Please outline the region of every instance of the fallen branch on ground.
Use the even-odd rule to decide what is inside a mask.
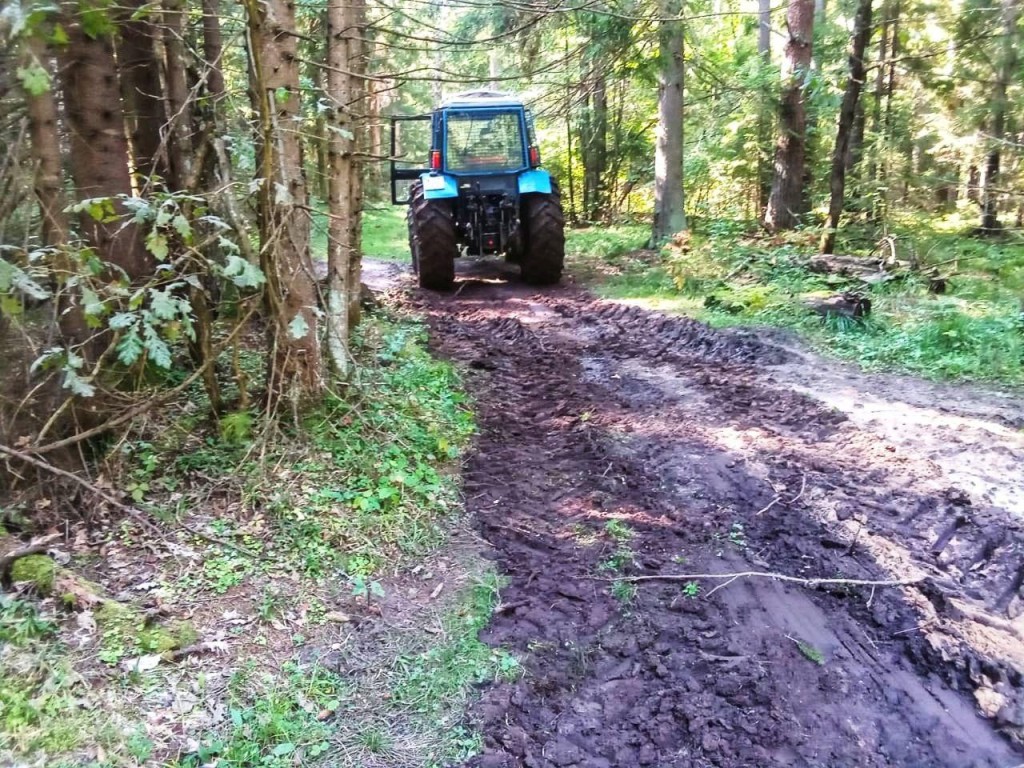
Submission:
[[[806,489],[807,477],[805,473],[802,478],[801,488],[797,495],[788,501],[784,502],[787,506],[791,505],[800,499],[803,495]],[[770,510],[778,503],[782,501],[782,497],[780,495],[776,495],[776,497],[767,505],[754,514],[758,516]]]
[[[613,582],[674,581],[722,580],[730,581],[743,578],[763,578],[791,583],[795,583],[814,588],[820,586],[870,586],[874,587],[891,586],[906,586],[918,584],[926,581],[931,577],[923,576],[914,579],[894,580],[867,580],[861,579],[798,577],[773,572],[747,571],[746,572],[730,573],[659,574],[651,575],[611,577],[603,577],[598,580]]]
[[[151,533],[158,536],[162,533],[158,527],[150,521],[146,513],[122,502],[93,483],[73,473],[55,466],[47,461],[0,443],[0,454],[19,460],[55,475],[69,480],[101,498],[115,508],[131,517]],[[233,550],[253,559],[259,557],[257,553],[223,539],[202,532],[176,519],[175,524],[184,530],[207,541]],[[0,576],[5,571],[0,568]]]

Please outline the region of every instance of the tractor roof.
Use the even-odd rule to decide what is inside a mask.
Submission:
[[[506,106],[523,108],[523,102],[516,96],[501,92],[489,90],[470,90],[453,95],[442,102],[441,108],[462,107],[499,107]]]

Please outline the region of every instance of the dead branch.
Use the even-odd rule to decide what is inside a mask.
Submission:
[[[197,643],[178,649],[166,652],[162,657],[168,661],[175,662],[180,661],[188,656],[207,653],[225,653],[228,649],[227,644],[223,641],[205,641]]]
[[[228,347],[247,325],[249,321],[259,308],[259,304],[254,302],[251,308],[225,339],[214,348],[214,354],[178,385],[153,396],[137,406],[128,409],[120,415],[94,427],[50,443],[26,446],[26,454],[38,455],[78,444],[87,439],[106,432],[131,421],[156,407],[165,403],[184,391],[203,375],[216,359],[219,353]],[[53,466],[46,463],[46,467]]]
[[[45,552],[52,544],[62,538],[64,534],[56,533],[37,538],[33,540],[28,544],[13,550],[0,557],[0,579],[6,578],[8,571],[15,561],[24,557]]]
[[[805,473],[802,478],[801,488],[797,495],[788,501],[784,502],[787,506],[791,505],[800,499],[803,495],[806,489],[807,477]],[[782,501],[782,497],[780,495],[776,495],[776,497],[767,505],[754,514],[758,516],[770,510],[778,503]]]
[[[129,515],[152,533],[160,533],[159,529],[139,510],[125,504],[115,497],[88,480],[76,474],[58,467],[28,453],[0,444],[0,453],[28,464],[51,474],[67,479],[99,497],[117,509]]]
[[[901,580],[871,580],[836,578],[797,577],[773,572],[747,571],[746,572],[726,573],[659,574],[651,575],[612,577],[599,578],[599,580],[613,582],[674,581],[721,580],[732,581],[743,578],[761,578],[798,584],[812,588],[823,586],[869,586],[873,587],[894,586],[907,586],[919,584],[931,578],[927,576]]]

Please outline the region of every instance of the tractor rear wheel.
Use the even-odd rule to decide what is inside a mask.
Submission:
[[[523,281],[532,285],[550,285],[558,283],[563,273],[565,247],[564,220],[559,189],[553,178],[551,194],[529,194],[522,199],[521,218],[525,247],[522,255],[521,270]]]
[[[414,272],[418,275],[420,286],[430,290],[442,291],[449,289],[454,281],[454,261],[458,251],[453,210],[447,201],[426,200],[421,182],[414,182],[410,188],[410,202],[407,218],[411,254]]]

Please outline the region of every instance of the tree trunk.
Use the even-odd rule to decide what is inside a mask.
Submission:
[[[833,253],[836,234],[844,202],[846,175],[851,137],[855,127],[857,107],[865,75],[864,56],[871,32],[872,0],[860,0],[854,22],[854,28],[849,53],[849,76],[841,105],[830,177],[830,201],[826,227],[821,243],[821,252],[828,254]]]
[[[214,103],[218,104],[223,98],[226,92],[222,65],[223,49],[222,36],[220,20],[220,0],[202,0],[203,18],[203,52],[207,69],[206,82],[206,90]]]
[[[765,218],[766,227],[774,231],[789,229],[796,226],[802,205],[806,158],[807,118],[805,99],[808,70],[811,62],[814,13],[814,0],[789,0],[787,11],[787,23],[789,34],[782,71],[784,86],[779,115],[779,134],[775,156],[773,183]]]
[[[124,20],[120,25],[120,36],[118,50],[121,82],[135,171],[140,188],[147,186],[154,173],[166,179],[168,174],[166,149],[162,147],[161,130],[166,122],[166,118],[160,72],[160,65],[155,46],[159,33],[158,28],[146,18]],[[135,0],[130,6],[136,11],[145,5],[144,0]]]
[[[346,379],[350,374],[348,299],[352,289],[349,283],[349,263],[355,256],[349,225],[353,212],[351,177],[354,171],[353,159],[354,135],[350,108],[356,86],[349,70],[349,40],[351,21],[351,10],[347,2],[329,2],[327,10],[327,98],[331,105],[330,115],[331,129],[328,134],[328,199],[329,205],[328,248],[327,343],[335,372]]]
[[[764,212],[767,208],[771,187],[772,176],[770,162],[772,123],[768,100],[762,93],[758,119],[758,147],[757,170],[758,196],[757,207],[759,212]],[[771,0],[758,0],[758,54],[766,70],[771,64]]]
[[[263,179],[259,195],[260,225],[260,263],[266,279],[266,301],[270,315],[268,328],[273,356],[268,369],[268,397],[273,407],[283,398],[293,402],[318,396],[324,385],[318,327],[316,286],[309,248],[309,224],[301,142],[296,128],[300,110],[294,5],[288,0],[246,0],[250,40],[252,88],[259,107],[260,133],[259,176]]]
[[[82,198],[114,198],[121,194],[130,195],[132,191],[128,146],[115,56],[111,39],[105,36],[91,37],[84,33],[74,7],[67,16],[64,25],[69,41],[61,50],[61,72],[66,115],[70,138],[70,165],[78,196]],[[151,275],[156,262],[146,250],[134,224],[120,221],[98,221],[87,214],[82,214],[82,232],[101,258],[120,267],[132,281]],[[118,213],[127,213],[116,199],[113,204]]]
[[[683,114],[685,73],[683,23],[670,19],[679,15],[681,8],[680,0],[665,0],[661,6],[661,12],[668,19],[660,22],[659,39],[660,60],[658,102],[659,107],[655,152],[655,209],[651,242],[655,248],[676,233],[686,229],[683,182]]]
[[[603,74],[595,68],[591,71],[584,84],[586,90],[586,109],[581,140],[584,163],[583,193],[584,203],[584,215],[588,220],[595,221],[604,218],[604,193],[603,186],[607,163],[607,129],[608,125],[607,82]]]
[[[35,169],[34,180],[34,192],[39,205],[42,239],[45,245],[58,248],[67,244],[69,228],[67,218],[64,212],[63,175],[58,127],[58,113],[52,78],[49,88],[41,93],[26,93],[27,110],[32,157]],[[53,71],[51,55],[43,41],[34,36],[28,38],[26,50],[27,56],[26,66],[41,66],[50,75]]]
[[[363,76],[366,70],[366,54],[364,42],[367,38],[366,0],[350,0],[348,9],[350,14],[348,38],[348,69],[352,74],[352,98],[350,108],[354,117],[351,126],[355,139],[354,149],[365,154],[367,148],[363,130],[365,122],[366,81]],[[350,331],[361,321],[361,294],[362,258],[361,243],[363,199],[363,173],[361,164],[357,155],[352,158],[352,169],[349,176],[351,208],[348,222],[351,253],[348,263],[348,319]]]
[[[981,194],[981,221],[980,230],[984,233],[991,233],[1001,228],[998,216],[998,195],[997,186],[1000,174],[1001,152],[1005,136],[1008,105],[1007,90],[1017,67],[1017,22],[1020,12],[1019,0],[1002,0],[1003,41],[998,71],[991,101],[991,113],[990,148],[986,158]]]
[[[194,130],[193,110],[186,78],[186,50],[184,42],[187,15],[185,0],[166,0],[164,16],[164,44],[166,59],[165,71],[170,133],[169,151],[170,181],[169,185],[173,191],[184,191],[191,185],[193,170],[193,152],[192,138]]]

